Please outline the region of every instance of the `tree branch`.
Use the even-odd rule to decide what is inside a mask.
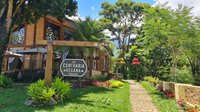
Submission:
[[[8,0],[8,6],[7,17],[6,22],[7,20],[6,30],[7,28],[7,32],[8,34],[11,24],[12,20],[12,16],[13,4],[13,0]]]
[[[20,2],[18,3],[16,8],[13,14],[13,16],[15,16],[19,10],[20,7],[25,0],[20,0]]]
[[[2,18],[2,16],[6,8],[6,6],[5,6],[1,9],[0,14],[0,18]]]

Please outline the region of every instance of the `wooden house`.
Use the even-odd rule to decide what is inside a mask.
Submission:
[[[48,16],[39,19],[39,21],[35,24],[25,24],[22,26],[14,28],[11,37],[7,50],[7,52],[13,52],[5,54],[4,59],[3,67],[2,71],[7,72],[17,71],[21,71],[33,69],[33,70],[42,69],[44,70],[45,68],[47,48],[48,41],[53,41],[54,44],[57,45],[80,46],[79,45],[80,42],[73,42],[69,40],[72,38],[71,32],[75,32],[76,28],[73,21],[69,20],[63,21],[61,21],[54,17]],[[99,45],[95,46],[96,50],[94,57],[84,60],[88,63],[86,64],[91,64],[88,60],[92,59],[92,66],[93,70],[101,72],[109,72],[109,57],[107,53],[99,50],[98,46]],[[86,43],[83,45],[86,45],[91,46],[96,43]],[[15,67],[11,67],[12,63],[14,63]],[[67,45],[66,42],[70,42]],[[16,55],[17,54],[19,54],[23,56]],[[14,56],[14,54],[11,53],[16,53]]]

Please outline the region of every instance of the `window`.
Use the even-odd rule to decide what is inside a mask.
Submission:
[[[24,44],[25,30],[25,28],[23,27],[19,29],[18,28],[15,32],[14,30],[13,33],[11,35],[11,41],[10,42],[11,44],[22,45]]]
[[[47,23],[46,32],[46,36],[45,36],[47,40],[58,40],[60,37],[60,27],[48,22]]]

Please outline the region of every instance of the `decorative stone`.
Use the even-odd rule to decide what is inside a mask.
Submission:
[[[52,106],[56,105],[57,103],[52,97],[49,101],[49,105]]]
[[[29,99],[29,98],[25,100],[24,105],[29,106],[33,105],[35,101],[36,100]]]

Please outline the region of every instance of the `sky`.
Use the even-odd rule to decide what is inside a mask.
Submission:
[[[99,17],[99,12],[101,9],[101,4],[106,1],[112,3],[114,3],[118,0],[77,0],[78,4],[78,16],[82,18],[88,17],[89,16],[93,19],[98,19]],[[135,2],[140,2],[152,4],[155,2],[152,0],[135,0]]]
[[[77,12],[78,17],[70,18],[74,20],[76,20],[79,16],[79,18],[84,19],[84,18],[89,16],[93,19],[97,19],[96,20],[100,18],[99,13],[101,10],[101,4],[106,1],[114,4],[117,0],[77,0],[78,4],[78,14]],[[190,7],[193,7],[192,11],[193,15],[198,16],[200,17],[200,0],[132,0],[135,2],[147,3],[153,6],[154,6],[160,3],[164,3],[168,2],[168,6],[169,6],[175,9],[176,7],[177,9],[177,5],[180,4]],[[105,30],[104,33],[109,36],[112,37],[111,32]],[[114,41],[115,45],[117,45],[117,43],[118,42]],[[133,34],[133,38],[135,37]]]
[[[118,0],[77,0],[78,4],[78,16],[83,19],[84,18],[89,16],[93,19],[97,19],[100,18],[99,15],[99,11],[101,11],[101,6],[102,2],[106,2],[105,1],[112,3],[114,3]],[[168,2],[168,5],[172,7],[173,8],[177,8],[178,3],[179,4],[181,4],[191,7],[193,7],[192,13],[194,13],[194,15],[199,16],[200,16],[200,0],[134,0],[132,1],[138,2],[147,3],[151,5],[156,5],[156,4]]]

